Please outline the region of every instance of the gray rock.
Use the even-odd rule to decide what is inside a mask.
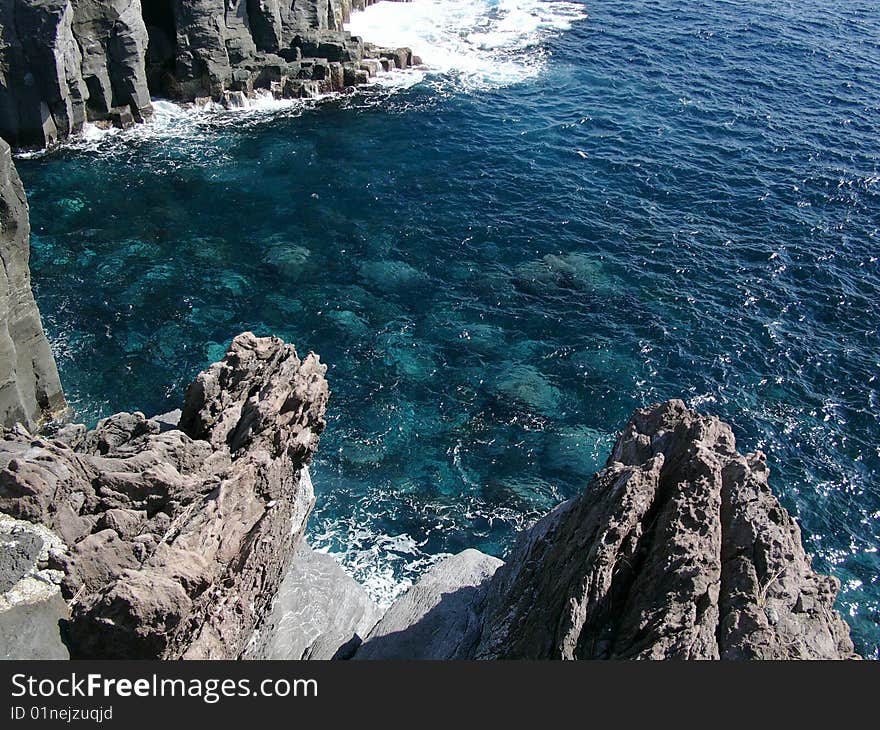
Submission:
[[[7,592],[35,566],[43,544],[42,539],[36,534],[32,532],[23,532],[19,534],[0,533],[0,593]]]
[[[129,118],[140,121],[152,115],[152,109],[147,82],[145,61],[148,43],[148,36],[142,13],[141,0],[72,0],[73,10],[72,31],[82,52],[81,74],[88,90],[87,117],[92,120],[108,117],[115,120]]]
[[[135,120],[147,118],[152,111],[146,77],[145,57],[148,37],[142,17],[140,0],[9,0],[0,4],[0,134],[15,146],[45,146],[79,132],[86,120],[124,119],[125,115],[118,111],[111,115],[111,110],[126,107]]]
[[[55,362],[43,330],[38,309],[31,290],[29,264],[29,247],[30,229],[27,203],[23,186],[13,163],[9,146],[0,139],[0,260],[2,264],[0,271],[0,425],[9,426],[20,423],[29,428],[36,428],[47,420],[60,416],[67,410]]]
[[[43,527],[12,519],[0,513],[0,659],[67,659],[69,654],[61,638],[60,623],[70,616],[58,584],[62,576],[60,572],[43,568],[51,554],[61,555],[67,548],[58,537]]]
[[[255,636],[246,654],[248,659],[344,659],[351,655],[380,618],[381,610],[368,596],[362,587],[344,572],[332,556],[315,552],[303,542],[297,549],[280,587],[273,607],[264,625]]]
[[[355,655],[355,659],[464,659],[470,657],[480,633],[479,607],[487,585],[502,561],[475,550],[466,550],[435,565],[413,586],[392,604]]]
[[[284,94],[283,78],[272,70],[279,62],[300,60],[303,56],[334,62],[359,63],[365,58],[364,42],[342,29],[352,11],[373,3],[369,0],[169,0],[165,2],[133,0],[8,0],[0,4],[0,134],[16,146],[46,146],[81,131],[86,121],[96,121],[126,128],[151,116],[150,93],[190,102],[207,98],[241,107],[241,95],[252,96],[256,87]],[[336,73],[313,79],[323,82],[318,91],[342,91],[344,86]],[[399,67],[411,64],[412,54],[407,48],[386,51]]]
[[[61,638],[60,626],[69,616],[68,608],[58,589],[40,586],[30,589],[27,598],[5,608],[0,598],[0,660],[65,660],[70,658],[69,653]]]
[[[161,414],[153,416],[151,420],[158,422],[162,430],[173,429],[177,428],[182,413],[181,409],[174,409],[174,410]]]
[[[323,366],[313,354],[300,361],[293,347],[276,338],[259,338],[247,332],[234,339],[225,358],[198,376],[187,393],[178,430],[163,430],[158,422],[137,414],[118,414],[102,421],[73,446],[62,440],[33,435],[21,428],[5,432],[0,443],[0,511],[57,531],[71,547],[49,562],[63,572],[62,591],[73,607],[67,641],[74,658],[239,658],[271,605],[292,551],[302,534],[315,498],[306,467],[321,434],[328,392]]]

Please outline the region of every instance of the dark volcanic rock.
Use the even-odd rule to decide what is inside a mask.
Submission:
[[[36,533],[26,532],[19,535],[0,532],[0,593],[5,593],[27,574],[36,563],[44,542]]]
[[[19,422],[31,429],[66,411],[66,406],[55,362],[43,330],[38,309],[31,290],[29,265],[29,245],[30,229],[26,197],[20,179],[13,163],[9,146],[0,139],[0,260],[2,264],[0,271],[0,425],[10,426]]]
[[[155,8],[147,8],[147,22],[151,39],[151,49],[147,63],[153,91],[186,101],[207,97],[226,104],[241,104],[241,95],[229,96],[228,91],[249,96],[255,88],[264,88],[284,97],[286,89],[293,89],[293,96],[303,96],[299,87],[288,87],[285,80],[296,78],[296,71],[291,69],[284,73],[264,73],[270,69],[305,58],[356,64],[364,58],[365,50],[363,42],[342,29],[351,12],[372,3],[363,0],[195,0],[170,0],[171,12],[160,13]],[[329,76],[314,79],[324,81],[318,91],[340,91]],[[406,49],[402,49],[406,58],[412,58]]]
[[[86,120],[109,120],[113,109],[117,118],[122,117],[119,107],[125,107],[136,120],[150,116],[152,110],[147,85],[145,61],[148,37],[142,16],[140,0],[4,0],[0,5],[0,135],[15,146],[45,146],[79,132]]]
[[[857,659],[846,624],[833,607],[838,581],[815,573],[803,549],[799,528],[770,491],[764,454],[739,455],[731,428],[716,418],[698,416],[679,401],[672,401],[636,413],[621,435],[606,466],[581,495],[565,503],[520,535],[507,562],[474,590],[470,601],[455,603],[457,578],[445,582],[443,599],[420,600],[420,594],[438,594],[431,573],[392,606],[358,653],[356,658],[397,658],[421,656],[428,645],[430,658],[537,659]],[[468,628],[455,633],[459,640],[448,645],[431,639],[457,624]],[[386,645],[373,639],[384,634]]]
[[[257,338],[248,332],[235,338],[225,358],[198,376],[187,393],[179,430],[136,414],[118,414],[99,423],[95,431],[62,430],[52,440],[19,429],[5,432],[0,445],[0,510],[14,517],[47,526],[62,535],[70,550],[54,558],[52,566],[63,571],[62,591],[73,607],[67,639],[73,657],[134,658],[239,658],[271,604],[315,499],[306,467],[323,429],[328,391],[323,366],[313,354],[300,361],[293,347],[276,338]]]
[[[305,94],[300,86],[287,86],[286,80],[297,78],[298,69],[276,70],[305,57],[350,65],[354,71],[368,53],[362,41],[342,30],[352,11],[371,4],[369,0],[93,0],[4,0],[0,5],[0,135],[16,146],[45,146],[79,132],[87,120],[126,128],[152,115],[150,93],[190,102],[205,98],[238,107],[259,88],[283,97],[288,89],[297,97],[344,90],[340,73],[313,78],[321,83]],[[388,50],[390,65],[400,68],[413,64],[409,49]]]

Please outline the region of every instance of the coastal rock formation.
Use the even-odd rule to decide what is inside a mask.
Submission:
[[[211,100],[238,107],[259,88],[279,98],[308,97],[365,83],[381,69],[406,68],[414,63],[410,49],[378,49],[342,30],[353,10],[364,9],[372,0],[166,0],[145,7],[150,44],[146,67],[152,92],[183,101]]]
[[[79,132],[86,121],[106,121],[125,126],[148,117],[152,111],[146,77],[145,60],[148,38],[139,0],[4,0],[0,5],[0,135],[15,146],[45,146]]]
[[[264,623],[254,637],[245,655],[247,659],[291,660],[308,659],[349,659],[382,615],[380,608],[369,598],[363,588],[344,572],[332,556],[315,552],[303,541],[297,548],[287,572],[279,588],[273,608]]]
[[[384,49],[368,46],[342,29],[353,11],[372,4],[371,0],[86,0],[3,0],[0,4],[0,135],[13,145],[43,147],[80,132],[87,121],[126,128],[151,116],[150,93],[189,102],[208,99],[238,107],[259,88],[280,98],[312,96],[365,83],[381,69],[404,68],[417,62],[408,49]]]
[[[307,468],[323,427],[328,390],[323,366],[314,354],[300,360],[293,347],[276,338],[259,338],[247,332],[234,339],[224,359],[200,374],[188,389],[178,430],[138,414],[121,413],[100,422],[94,431],[69,424],[52,435],[36,435],[20,427],[5,431],[0,446],[0,512],[46,527],[59,534],[69,548],[50,557],[51,567],[62,571],[61,590],[72,611],[65,638],[73,658],[235,658],[241,656],[271,604],[315,500]]]
[[[19,422],[32,429],[65,411],[66,406],[55,362],[43,330],[39,312],[31,290],[29,264],[30,228],[26,196],[20,179],[13,163],[9,145],[0,139],[0,260],[2,264],[0,271],[0,425],[11,426]]]
[[[622,433],[605,468],[596,475],[583,494],[561,505],[520,536],[507,562],[481,584],[466,608],[456,607],[462,586],[472,586],[471,581],[449,581],[428,607],[434,633],[443,633],[457,622],[478,623],[469,646],[458,646],[433,658],[536,659],[856,659],[848,627],[832,606],[840,583],[836,579],[814,573],[803,548],[799,528],[771,492],[764,454],[739,455],[731,428],[716,418],[699,416],[677,400],[637,412]],[[424,631],[424,620],[414,611],[409,621],[395,623],[395,638],[387,655],[369,639],[356,656],[400,657],[399,648]],[[393,605],[388,614],[405,613]]]

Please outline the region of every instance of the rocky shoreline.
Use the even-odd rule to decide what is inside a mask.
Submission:
[[[384,612],[331,556],[314,553],[303,538],[315,499],[308,467],[323,431],[329,394],[323,363],[277,338],[240,334],[224,356],[194,379],[178,412],[148,419],[143,413],[118,413],[91,429],[65,421],[66,407],[57,370],[30,287],[28,204],[8,144],[0,142],[0,554],[0,658],[310,659],[857,659],[847,625],[833,607],[839,582],[813,572],[796,524],[772,493],[764,454],[739,454],[731,427],[673,400],[637,411],[621,432],[605,467],[574,497],[521,533],[506,561],[469,549],[437,564]],[[180,101],[237,105],[259,90],[286,97],[343,90],[385,70],[418,63],[408,49],[378,49],[344,33],[342,23],[364,2],[170,0],[143,8],[138,0],[17,0],[0,4],[0,134],[15,144],[46,145],[78,132],[86,121],[125,125],[150,117],[150,95],[158,88]]]
[[[152,117],[151,96],[204,106],[211,102],[238,109],[261,92],[279,99],[314,97],[323,93],[346,92],[371,81],[378,73],[422,64],[409,48],[379,48],[343,30],[352,12],[373,4],[372,0],[161,0],[5,0],[0,5],[0,136],[15,147],[45,147],[80,133],[86,123],[127,128]]]

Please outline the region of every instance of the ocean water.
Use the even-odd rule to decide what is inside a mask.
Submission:
[[[880,642],[880,303],[880,6],[867,0],[638,1],[416,0],[409,4],[380,3],[353,19],[352,29],[375,41],[411,44],[428,68],[386,76],[375,86],[346,99],[257,104],[243,112],[187,112],[161,102],[155,122],[131,132],[90,134],[59,150],[18,160],[32,207],[34,284],[68,395],[85,422],[125,408],[159,413],[179,405],[185,385],[243,329],[282,336],[327,361],[332,392],[329,425],[312,473],[319,496],[309,535],[386,604],[439,556],[472,546],[503,557],[516,531],[586,485],[633,408],[674,396],[732,423],[741,448],[767,451],[775,490],[799,521],[816,567],[842,580],[839,602],[860,651],[876,659]]]

